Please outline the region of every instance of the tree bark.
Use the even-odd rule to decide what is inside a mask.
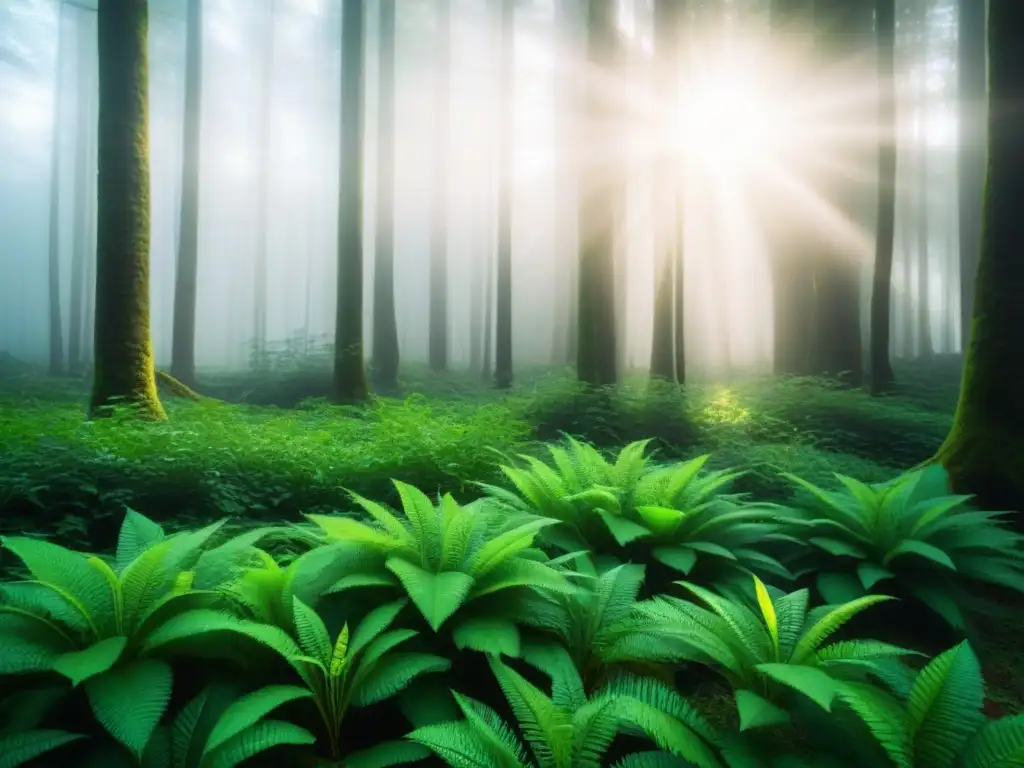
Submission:
[[[988,131],[988,160],[983,213],[983,228],[974,295],[970,340],[967,346],[959,401],[952,429],[934,459],[947,468],[955,491],[975,494],[981,508],[1024,510],[1024,402],[1019,391],[1024,372],[1024,270],[1021,246],[1024,241],[1024,219],[1020,211],[1020,200],[1024,199],[1024,133],[1019,129],[1024,116],[1024,6],[1018,0],[989,0],[988,49],[989,92]]]
[[[186,32],[186,57],[181,179],[181,202],[179,216],[179,232],[174,295],[171,375],[189,387],[195,383],[195,348],[198,272],[198,236],[200,179],[202,72],[202,0],[188,0]]]
[[[63,3],[59,3],[57,14],[58,38],[55,64],[52,117],[48,242],[48,297],[49,319],[49,375],[57,377],[64,375],[63,352],[63,332],[61,302],[60,262],[60,139],[62,90],[61,85],[65,48]]]
[[[381,0],[379,8],[380,18],[379,46],[379,115],[377,169],[377,208],[373,316],[373,360],[377,386],[385,392],[397,390],[400,356],[394,290],[394,206],[395,152],[396,46],[395,42],[396,0]]]
[[[512,159],[513,155],[514,81],[515,0],[502,0],[501,11],[501,99],[499,141],[499,177],[498,246],[495,349],[495,386],[499,389],[511,388],[513,377],[512,344],[512,242],[511,219],[513,199]]]
[[[269,0],[265,31],[263,65],[261,76],[261,99],[257,120],[258,148],[257,209],[258,213],[255,249],[254,270],[253,328],[255,357],[258,364],[262,365],[265,358],[267,339],[267,264],[269,204],[270,146],[270,119],[273,87],[273,77],[275,50],[275,38],[276,0]]]
[[[364,0],[348,0],[343,6],[341,100],[341,136],[338,226],[338,258],[334,361],[333,398],[335,402],[353,404],[365,402],[369,394],[365,376],[363,341],[363,236],[364,61]]]
[[[957,60],[959,100],[958,205],[960,263],[961,345],[965,352],[968,345],[975,290],[974,283],[978,262],[981,237],[981,204],[985,179],[986,137],[986,13],[984,0],[959,0],[958,23],[959,27]]]
[[[881,394],[896,381],[890,359],[891,335],[892,276],[895,230],[897,156],[897,129],[895,71],[895,0],[875,0],[879,100],[878,109],[881,138],[878,149],[878,173],[879,185],[874,272],[872,281],[870,346],[872,394]]]
[[[90,257],[90,220],[95,192],[95,175],[90,175],[95,137],[94,100],[96,85],[91,46],[94,33],[91,14],[78,13],[77,65],[76,134],[75,161],[75,223],[72,261],[68,345],[68,373],[74,376],[80,375],[83,367],[83,344],[86,325],[84,317],[86,265]]]
[[[448,198],[449,186],[448,158],[450,131],[451,46],[451,0],[436,0],[437,10],[436,55],[435,135],[434,172],[436,185],[433,206],[429,291],[429,364],[432,370],[443,371],[448,368]]]
[[[604,162],[587,164],[581,171],[580,213],[579,322],[577,373],[579,380],[589,385],[602,386],[616,383],[616,341],[614,274],[615,243],[613,229],[619,193],[617,166],[620,148],[615,120],[618,107],[605,84],[591,75],[585,84],[584,109],[585,140],[582,145],[596,148]],[[587,63],[594,72],[612,73],[616,65],[617,34],[616,3],[612,0],[593,0],[589,3],[587,25]]]
[[[117,3],[101,2],[98,11],[99,91],[98,158],[98,215],[93,387],[89,411],[92,418],[110,415],[114,404],[130,405],[141,418],[166,419],[156,388],[149,321],[150,179],[148,149],[148,72],[147,51],[148,5],[146,0],[123,0]]]

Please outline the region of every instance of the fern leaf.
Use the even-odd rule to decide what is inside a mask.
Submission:
[[[768,677],[808,697],[826,711],[831,711],[832,703],[841,685],[825,672],[818,668],[793,664],[771,663],[757,665],[756,669]]]
[[[803,663],[815,653],[823,642],[853,617],[872,606],[895,598],[883,595],[869,595],[831,608],[819,619],[811,625],[797,643],[792,656],[792,661],[798,664]]]
[[[71,742],[84,738],[84,736],[59,730],[39,729],[0,735],[0,768],[16,768],[25,764],[44,754]]]
[[[659,751],[647,751],[628,755],[616,763],[613,768],[692,768],[693,763],[669,752]]]
[[[287,745],[310,745],[315,743],[315,737],[307,730],[288,722],[273,720],[263,720],[236,735],[205,757],[199,768],[234,768],[250,758],[276,746]]]
[[[422,565],[437,567],[441,555],[442,535],[438,510],[428,497],[417,488],[394,479],[393,483],[399,494],[404,512],[412,529],[412,536],[423,557]]]
[[[501,756],[503,761],[511,765],[517,765],[526,762],[524,748],[508,724],[503,721],[494,710],[478,701],[453,692],[454,699],[469,726],[494,754]]]
[[[460,621],[452,628],[452,638],[456,647],[460,649],[471,649],[497,656],[503,655],[515,658],[520,657],[520,634],[518,626],[514,623],[497,617],[479,616]]]
[[[389,768],[393,766],[403,766],[429,758],[432,753],[430,749],[420,744],[407,741],[398,741],[392,740],[377,744],[372,747],[350,754],[341,762],[341,768]]]
[[[525,768],[525,763],[518,760],[510,760],[507,754],[496,752],[488,742],[467,723],[463,721],[442,723],[420,727],[408,734],[407,738],[426,747],[452,768]]]
[[[351,657],[360,653],[369,643],[375,639],[391,625],[400,612],[407,604],[407,600],[403,599],[376,607],[368,613],[357,626],[351,635],[348,652]]]
[[[571,742],[567,744],[556,734],[567,725],[571,728],[570,716],[566,711],[556,707],[551,700],[519,674],[496,659],[488,658],[489,663],[503,693],[518,721],[522,734],[529,743],[538,762],[543,765],[563,765],[558,760],[560,753],[571,751]]]
[[[689,547],[681,546],[677,547],[657,547],[652,550],[652,556],[656,559],[669,567],[682,573],[688,575],[697,561],[698,557],[697,552]]]
[[[320,661],[325,667],[329,666],[333,655],[333,650],[329,634],[321,618],[313,609],[298,598],[293,598],[293,620],[299,644],[304,653]]]
[[[228,706],[217,721],[206,742],[203,752],[203,760],[228,741],[258,723],[275,709],[289,702],[302,698],[311,698],[313,694],[308,689],[287,685],[270,685],[241,697]]]
[[[790,717],[788,713],[773,703],[751,691],[744,689],[738,689],[734,692],[739,720],[739,730],[744,731],[755,728],[786,724],[790,722]]]
[[[544,528],[557,524],[557,520],[550,518],[534,518],[534,519],[505,532],[488,541],[477,551],[470,564],[469,573],[473,576],[478,578],[486,574],[524,549],[532,545],[535,535]]]
[[[92,710],[98,721],[112,737],[140,759],[151,736],[164,713],[170,699],[172,684],[172,670],[164,661],[153,659],[142,659],[110,670],[87,681],[85,687]]]
[[[474,583],[473,577],[465,573],[454,571],[432,573],[404,559],[393,557],[388,559],[386,567],[399,578],[408,595],[431,627],[436,632],[446,620],[456,612],[466,599]]]
[[[126,508],[126,514],[120,529],[116,549],[115,568],[119,572],[140,555],[142,551],[152,544],[164,538],[165,534],[161,526],[147,517],[130,508]]]
[[[619,731],[619,719],[616,709],[616,703],[612,698],[587,703],[573,713],[572,724],[572,768],[601,768],[602,760]]]
[[[968,744],[964,754],[963,768],[1017,768],[1024,764],[1024,713],[987,723]]]
[[[111,669],[121,656],[127,644],[127,638],[120,636],[106,639],[94,644],[83,650],[63,654],[55,660],[53,666],[54,670],[68,678],[74,687],[95,676]]]
[[[452,665],[449,660],[432,654],[414,653],[396,653],[382,659],[366,675],[361,678],[353,693],[353,704],[360,707],[383,701],[397,694],[422,675],[445,671]]]

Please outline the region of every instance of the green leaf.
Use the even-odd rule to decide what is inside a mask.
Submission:
[[[656,506],[637,506],[636,510],[651,531],[657,536],[664,536],[669,535],[676,531],[686,515],[683,511],[668,507]]]
[[[164,538],[165,533],[161,526],[143,515],[130,508],[126,508],[126,514],[120,529],[116,551],[115,568],[119,572],[135,559],[151,544]]]
[[[333,648],[329,634],[322,620],[315,610],[296,597],[292,599],[293,607],[293,618],[296,632],[300,646],[304,652],[326,666],[330,664]]]
[[[385,741],[374,746],[348,755],[343,761],[341,768],[389,768],[393,766],[405,765],[429,758],[432,754],[431,750],[424,745],[408,741]]]
[[[620,546],[624,546],[635,540],[649,536],[651,532],[647,528],[614,513],[598,508],[597,513],[613,537]]]
[[[762,727],[786,724],[790,722],[789,714],[784,710],[766,699],[749,690],[743,689],[738,689],[734,692],[741,731]]]
[[[851,573],[839,572],[822,572],[817,577],[816,584],[819,592],[826,603],[835,605],[849,602],[863,597],[866,591],[858,578]]]
[[[207,740],[203,753],[204,758],[234,737],[259,722],[272,711],[289,702],[304,698],[310,698],[314,695],[307,689],[289,685],[270,685],[241,697],[227,707],[218,720]]]
[[[831,705],[840,687],[839,683],[819,668],[793,664],[771,663],[756,665],[756,669],[772,679],[797,691],[808,697],[826,711],[831,711]]]
[[[71,742],[84,738],[84,736],[59,730],[41,729],[13,733],[0,736],[0,768],[14,768],[25,764],[44,754]]]
[[[951,570],[957,570],[956,566],[947,553],[935,546],[926,542],[909,539],[902,542],[886,554],[883,560],[883,564],[887,565],[893,560],[901,556],[910,555],[916,555]]]
[[[880,581],[894,577],[893,573],[887,569],[871,561],[866,561],[858,564],[857,569],[857,574],[860,581],[865,590],[870,590],[874,585]]]
[[[684,574],[688,575],[697,561],[698,557],[697,553],[693,550],[686,547],[658,547],[653,549],[652,554],[653,557],[667,566]]]
[[[287,745],[310,745],[316,742],[315,736],[305,729],[288,722],[273,720],[263,720],[236,735],[206,757],[201,764],[201,768],[234,768],[250,758],[276,746]]]
[[[452,638],[457,648],[462,649],[468,648],[496,656],[504,655],[515,658],[520,657],[520,632],[515,623],[495,617],[482,616],[470,618],[457,623],[452,630]]]
[[[112,668],[121,656],[127,643],[127,638],[118,636],[106,639],[94,644],[83,650],[63,654],[55,660],[53,666],[54,670],[71,680],[73,686],[77,686],[87,680]]]
[[[388,559],[386,567],[398,577],[410,598],[435,632],[440,628],[443,623],[460,608],[473,586],[475,580],[470,575],[455,571],[433,573],[405,560],[393,557]]]
[[[864,559],[868,557],[868,553],[862,548],[851,543],[837,539],[822,537],[812,537],[808,541],[816,546],[833,555],[838,556],[846,556]]]
[[[991,722],[981,729],[968,745],[964,754],[963,768],[1018,768],[1024,764],[1024,714],[1019,714]]]
[[[360,707],[369,705],[390,698],[400,692],[421,675],[446,671],[452,665],[448,659],[430,654],[416,653],[395,653],[382,659],[362,680],[353,695],[353,704]]]
[[[100,723],[113,737],[140,760],[147,743],[167,707],[172,690],[172,670],[164,661],[153,659],[142,659],[111,670],[88,680],[85,687],[93,712]]]

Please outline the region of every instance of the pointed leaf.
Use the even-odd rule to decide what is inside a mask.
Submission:
[[[93,712],[100,723],[115,739],[140,759],[153,732],[165,711],[171,695],[172,673],[170,666],[162,661],[154,659],[142,659],[116,668],[88,680],[85,687]]]
[[[465,573],[453,571],[437,573],[427,571],[414,564],[399,558],[389,558],[385,566],[399,578],[408,595],[434,631],[438,630],[445,621],[458,610],[465,600],[474,584],[473,577]]]
[[[118,636],[106,639],[94,644],[83,650],[66,653],[56,659],[53,666],[54,670],[70,679],[74,687],[90,678],[107,671],[116,663],[121,656],[127,643],[127,638]]]

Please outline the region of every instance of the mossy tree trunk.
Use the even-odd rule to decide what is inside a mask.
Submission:
[[[374,281],[373,322],[373,366],[377,386],[383,391],[388,392],[397,390],[400,355],[394,291],[394,222],[395,137],[396,59],[395,35],[396,19],[396,0],[381,0],[379,7],[380,14],[378,99],[377,208]]]
[[[1024,403],[1019,386],[1024,377],[1024,258],[1024,219],[1019,206],[1024,197],[1024,132],[1020,128],[1024,115],[1024,4],[1017,0],[989,0],[988,34],[989,107],[988,116],[988,158],[984,197],[981,242],[973,304],[974,309],[958,405],[951,431],[934,458],[948,469],[955,491],[976,494],[984,508],[1024,510]]]
[[[985,109],[987,84],[986,63],[986,4],[981,0],[958,0],[957,66],[958,80],[958,152],[957,161],[958,183],[959,257],[961,322],[961,348],[966,351],[971,323],[974,293],[974,283],[981,239],[981,203],[985,178]]]
[[[582,124],[585,135],[579,144],[588,148],[588,155],[581,169],[579,267],[579,300],[577,375],[580,381],[592,385],[611,385],[616,383],[616,340],[614,273],[615,242],[613,230],[619,194],[621,148],[617,117],[618,105],[602,74],[613,72],[617,62],[618,33],[617,28],[617,3],[612,0],[593,0],[588,5],[587,32],[588,75],[584,84]]]
[[[51,138],[51,151],[48,238],[48,298],[49,320],[49,376],[62,376],[64,372],[63,333],[61,305],[60,260],[60,139],[62,92],[62,76],[65,47],[63,2],[58,6],[57,21],[57,54],[55,60]]]
[[[339,187],[337,299],[335,330],[333,396],[334,402],[354,404],[364,402],[369,394],[365,376],[363,340],[363,235],[364,60],[364,0],[348,0],[343,4],[342,41],[340,181]]]
[[[181,180],[181,198],[173,312],[171,375],[187,385],[195,384],[195,349],[198,261],[198,234],[200,177],[202,66],[202,0],[188,0],[186,23],[186,58]]]
[[[149,317],[150,183],[148,147],[148,69],[147,52],[148,0],[122,0],[116,3],[101,2],[97,15],[99,62],[98,178],[98,217],[94,339],[94,375],[89,413],[92,418],[109,415],[115,403],[133,406],[139,416],[152,419],[166,418],[156,390]]]
[[[880,394],[893,384],[895,378],[890,359],[891,338],[892,276],[895,230],[897,161],[895,69],[895,0],[875,0],[877,50],[878,106],[880,137],[878,152],[878,178],[879,186],[874,269],[872,282],[870,336],[871,387],[873,394]]]
[[[437,12],[435,42],[435,51],[437,58],[435,75],[436,83],[434,105],[435,114],[434,159],[434,172],[435,192],[432,199],[433,206],[429,287],[429,326],[428,359],[431,370],[444,371],[448,366],[448,266],[449,162],[451,63],[452,52],[451,45],[451,0],[435,0]]]
[[[501,81],[500,90],[499,167],[498,180],[499,190],[497,280],[495,306],[496,321],[495,338],[494,381],[497,389],[510,389],[513,380],[512,281],[512,232],[511,221],[513,198],[513,176],[512,165],[514,133],[513,129],[514,109],[514,49],[516,0],[501,0]]]

